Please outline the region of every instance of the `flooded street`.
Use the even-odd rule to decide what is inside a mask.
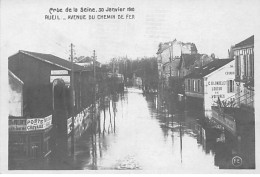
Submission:
[[[75,152],[74,165],[77,170],[89,170],[93,169],[102,170],[151,170],[155,171],[160,170],[165,170],[175,172],[189,170],[204,171],[222,168],[218,164],[226,165],[225,160],[229,160],[231,165],[231,159],[225,151],[230,151],[229,147],[218,152],[215,147],[211,147],[216,145],[216,136],[206,132],[204,128],[199,123],[200,114],[193,111],[178,111],[174,112],[174,110],[170,113],[164,106],[159,104],[158,99],[156,95],[143,95],[141,91],[130,87],[126,93],[118,97],[115,101],[111,101],[110,108],[105,109],[105,112],[101,111],[99,125],[97,125],[97,133],[93,135],[89,132],[84,133],[77,141],[75,145]],[[206,143],[206,134],[214,138]],[[218,143],[220,148],[224,145]],[[221,152],[222,155],[216,154]],[[231,168],[226,166],[223,168]]]
[[[134,88],[129,88],[122,94],[117,94],[110,97],[97,112],[94,123],[90,124],[88,129],[85,122],[78,126],[75,132],[74,157],[71,153],[71,138],[69,137],[64,143],[57,146],[56,151],[54,148],[49,158],[43,160],[35,159],[25,162],[14,162],[12,168],[17,169],[71,170],[140,170],[173,172],[210,172],[220,169],[231,169],[240,168],[251,169],[255,168],[255,156],[254,125],[244,125],[238,128],[240,137],[233,135],[222,127],[217,125],[209,125],[205,120],[201,111],[187,107],[185,104],[179,104],[172,94],[143,94],[141,90]],[[235,166],[233,159],[237,156],[241,157],[243,161],[239,166]]]

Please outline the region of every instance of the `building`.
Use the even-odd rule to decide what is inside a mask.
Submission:
[[[17,76],[24,82],[24,91],[23,89],[24,101],[24,116],[31,117],[45,117],[51,115],[53,111],[53,80],[58,79],[63,80],[66,86],[65,91],[64,91],[67,99],[66,102],[69,111],[70,109],[69,97],[70,91],[70,77],[72,69],[71,62],[53,55],[33,52],[25,51],[20,50],[19,52],[13,55],[8,58],[8,64],[9,70],[13,72]],[[74,64],[74,75],[75,97],[75,103],[76,109],[87,107],[87,98],[88,74],[89,71],[86,71],[84,67]]]
[[[202,54],[196,53],[194,54],[182,54],[178,69],[179,69],[179,77],[182,78],[194,71],[195,69],[205,65],[214,60],[206,54]]]
[[[239,132],[246,126],[250,124],[253,125],[255,120],[254,107],[254,36],[252,36],[240,42],[233,46],[230,52],[234,57],[235,61],[235,95],[225,100],[221,101],[218,106],[212,106],[213,119],[219,123],[223,126],[230,132],[234,135],[241,136]]]
[[[205,116],[211,118],[212,114],[211,106],[216,105],[219,99],[224,100],[234,95],[235,93],[234,83],[235,75],[235,64],[233,59],[217,59],[197,69],[193,72],[185,76],[185,95],[189,101],[194,104],[200,103],[202,105],[205,112]]]
[[[68,123],[67,119],[75,115],[77,115],[90,106],[93,102],[93,85],[90,84],[93,79],[93,72],[85,69],[85,67],[70,63],[71,62],[53,55],[20,50],[15,54],[8,58],[8,66],[10,71],[22,80],[23,84],[23,92],[22,96],[23,100],[22,118],[20,118],[9,116],[10,149],[16,147],[14,144],[18,142],[25,142],[24,146],[28,146],[26,153],[20,153],[23,154],[29,154],[32,152],[28,149],[34,148],[33,155],[40,158],[45,154],[49,152],[49,143],[51,136],[58,145],[55,149],[59,149],[61,147],[66,147],[68,132]],[[26,132],[15,131],[16,136],[13,136],[13,128],[21,125]],[[74,86],[74,93],[72,97],[71,90],[71,76],[73,71],[74,76],[73,80]],[[21,138],[21,134],[25,135]]]
[[[86,67],[86,68],[91,67],[93,67],[93,59],[94,58],[81,56],[74,60],[75,62],[75,64]],[[100,68],[101,67],[101,63],[97,61],[95,61],[95,66]]]
[[[197,49],[194,43],[185,43],[178,41],[175,38],[173,41],[162,43],[159,44],[159,47],[157,53],[157,60],[158,66],[159,78],[163,86],[169,86],[169,78],[171,77],[175,78],[178,77],[179,73],[178,68],[180,64],[182,54],[195,54],[197,53]]]
[[[235,99],[238,107],[242,107],[242,109],[244,109],[252,113],[254,113],[254,36],[252,36],[236,44],[233,48],[235,63],[235,83],[236,94],[237,92]]]
[[[141,77],[137,77],[135,73],[133,73],[132,82],[134,87],[142,88],[143,84],[142,86],[142,78]]]
[[[29,118],[24,116],[23,111],[23,92],[24,82],[15,75],[10,71],[8,71],[9,79],[9,161],[10,167],[18,167],[22,163],[29,160],[39,158],[45,158],[49,155],[51,151],[50,144],[50,132],[52,128],[52,115],[40,118],[34,117],[36,118]]]

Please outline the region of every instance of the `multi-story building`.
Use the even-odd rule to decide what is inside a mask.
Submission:
[[[254,36],[252,36],[236,44],[233,48],[235,63],[235,77],[236,75],[235,82],[236,97],[235,99],[238,107],[242,107],[242,109],[246,109],[249,111],[254,112]]]
[[[222,101],[217,105],[212,107],[212,112],[213,120],[219,123],[232,133],[235,135],[240,136],[240,132],[247,123],[253,124],[255,115],[254,114],[254,35],[244,40],[231,47],[230,56],[233,56],[235,60],[235,82],[234,86],[235,90],[235,94]]]
[[[197,54],[197,49],[194,43],[184,43],[176,40],[176,39],[170,42],[160,43],[159,48],[157,52],[157,58],[158,66],[159,78],[163,85],[168,86],[169,86],[169,79],[170,77],[174,78],[179,77],[179,72],[178,68],[180,64],[182,54],[188,54],[190,55]]]
[[[234,66],[234,59],[217,59],[197,69],[193,72],[185,76],[185,95],[190,102],[197,105],[200,104],[202,105],[205,112],[205,116],[211,118],[211,112],[212,114],[211,106],[216,104],[219,100],[223,100],[232,96],[235,94],[234,81],[235,77]]]

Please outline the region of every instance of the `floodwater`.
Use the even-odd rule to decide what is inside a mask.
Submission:
[[[52,157],[36,168],[33,162],[29,169],[62,170],[138,170],[156,172],[179,173],[177,172],[192,173],[197,172],[199,173],[216,172],[220,169],[228,169],[245,168],[250,169],[255,168],[255,160],[254,125],[249,125],[241,128],[240,137],[234,136],[223,128],[218,126],[209,126],[203,119],[203,113],[198,109],[189,108],[185,105],[181,104],[170,94],[161,93],[159,94],[143,94],[141,90],[134,88],[128,88],[122,95],[113,95],[99,111],[96,117],[96,123],[86,130],[83,127],[75,136],[75,151],[74,156],[70,156],[70,147],[67,151],[67,155],[60,155],[53,153]],[[242,157],[243,162],[238,165],[232,163],[232,159],[236,156]],[[67,145],[72,143],[68,140]]]
[[[237,155],[246,157],[242,168],[254,168],[254,154],[247,154],[247,152],[252,151],[251,145],[247,137],[242,140],[246,139],[247,149],[241,148],[241,140],[239,145],[235,136],[230,138],[228,133],[221,129],[207,128],[201,120],[203,115],[199,111],[183,109],[183,105],[178,107],[176,100],[167,102],[167,98],[154,95],[143,95],[140,89],[128,88],[124,95],[117,95],[112,98],[105,110],[101,110],[99,114],[99,120],[97,124],[95,133],[87,132],[80,137],[75,144],[74,168],[80,170],[141,170],[175,172],[210,172],[222,168],[236,168],[232,163],[232,158]]]

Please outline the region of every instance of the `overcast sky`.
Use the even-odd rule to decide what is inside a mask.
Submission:
[[[1,1],[1,19],[2,27],[1,38],[1,48],[3,49],[5,58],[15,53],[19,50],[25,50],[43,53],[50,53],[66,59],[69,57],[69,46],[72,42],[75,46],[76,56],[91,56],[95,48],[98,60],[104,63],[114,57],[123,56],[127,56],[133,59],[137,57],[150,56],[156,56],[159,42],[166,42],[175,39],[185,42],[192,42],[196,44],[199,53],[209,54],[214,53],[218,57],[223,58],[227,58],[227,52],[231,45],[239,42],[256,33],[259,28],[259,18],[260,14],[259,9],[260,4],[258,0],[196,0],[134,0],[127,1],[117,0],[77,0],[79,1],[65,0],[60,1],[54,0],[24,0],[22,1],[6,0]],[[111,7],[134,7],[135,11],[128,14],[135,14],[135,20],[79,20],[75,21],[65,20],[57,20],[49,21],[44,19],[45,15],[49,15],[49,8],[56,8],[77,7],[75,8],[86,7],[104,8]],[[61,17],[66,17],[68,13],[59,13]],[[76,15],[85,13],[69,13]]]

